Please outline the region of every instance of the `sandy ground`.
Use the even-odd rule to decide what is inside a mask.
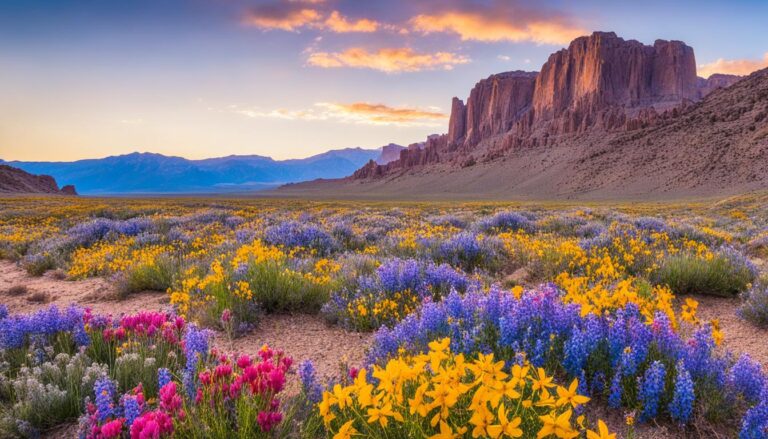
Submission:
[[[54,304],[60,307],[65,307],[72,303],[76,303],[86,307],[90,307],[95,313],[109,314],[132,313],[143,309],[148,310],[157,310],[167,307],[168,299],[166,293],[156,292],[145,292],[134,294],[123,300],[117,300],[115,287],[107,280],[100,278],[93,278],[75,281],[57,280],[51,271],[40,277],[29,276],[26,272],[15,263],[0,259],[0,302],[8,307],[10,313],[24,313],[36,310]],[[6,293],[9,288],[20,285],[26,287],[29,293],[19,296],[11,296]],[[48,299],[44,302],[29,301],[36,294],[46,294]]]
[[[227,352],[240,352],[254,355],[265,344],[282,350],[297,363],[306,359],[312,360],[321,379],[325,380],[339,375],[343,363],[349,366],[361,366],[367,348],[371,342],[373,335],[349,332],[335,326],[328,326],[321,317],[302,314],[265,315],[259,320],[257,329],[246,336],[230,341],[220,333],[216,334],[216,347]],[[12,262],[0,261],[0,303],[7,305],[11,313],[34,311],[50,304],[62,306],[74,303],[90,307],[96,312],[117,315],[145,309],[162,309],[167,307],[167,296],[160,292],[145,292],[132,295],[123,300],[118,300],[113,286],[105,279],[90,279],[78,281],[58,280],[50,273],[40,277],[32,277]],[[724,347],[738,354],[747,353],[768,368],[768,330],[759,329],[737,317],[736,310],[740,300],[695,296],[700,304],[698,314],[702,320],[719,319],[724,336]],[[674,427],[651,425],[635,425],[634,437],[642,439],[663,439],[681,437],[719,437],[716,432],[682,431]],[[590,407],[588,417],[605,419],[612,431],[620,432],[620,438],[629,436],[622,413],[606,410],[601,407]],[[71,437],[75,431],[71,424],[51,431],[46,437]],[[17,284],[26,286],[29,293],[19,296],[9,296],[6,291]],[[50,299],[47,303],[31,302],[27,298],[38,292],[47,293]],[[291,375],[288,384],[288,392],[292,393],[298,389],[297,375]]]

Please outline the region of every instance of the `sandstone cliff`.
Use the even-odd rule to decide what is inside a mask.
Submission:
[[[612,32],[596,32],[591,35],[577,38],[566,48],[552,54],[538,73],[518,71],[496,74],[480,81],[473,87],[466,102],[453,97],[447,135],[434,136],[418,148],[410,148],[401,152],[397,160],[377,168],[370,164],[355,173],[355,179],[381,176],[428,164],[447,163],[457,167],[471,166],[480,161],[496,160],[519,148],[544,147],[571,142],[573,137],[590,133],[624,132],[646,128],[678,116],[680,111],[705,97],[714,90],[730,86],[741,77],[730,75],[713,75],[707,79],[696,77],[696,63],[693,49],[680,41],[657,40],[653,45],[646,45],[634,40],[624,40]]]
[[[77,195],[74,186],[68,185],[60,190],[54,178],[47,175],[36,175],[28,173],[20,169],[5,165],[0,164],[0,193],[12,193],[31,194],[35,193],[52,194]]]

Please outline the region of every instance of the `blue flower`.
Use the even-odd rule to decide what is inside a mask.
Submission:
[[[171,374],[168,368],[159,368],[157,372],[158,378],[158,388],[160,389],[170,382],[171,382],[172,378]]]
[[[762,372],[761,364],[755,361],[747,354],[743,354],[731,368],[728,374],[727,380],[730,386],[738,393],[742,395],[749,402],[754,403],[758,401],[762,390],[766,384],[766,379]]]
[[[303,391],[309,400],[314,403],[319,402],[322,395],[322,385],[317,380],[315,369],[311,360],[306,360],[298,365],[298,372]]]
[[[664,392],[666,373],[665,367],[663,363],[659,361],[654,361],[646,371],[642,379],[639,379],[639,398],[642,404],[641,419],[646,421],[657,417],[660,400]]]
[[[186,363],[182,378],[184,386],[190,399],[194,396],[196,390],[197,368],[201,358],[205,358],[208,354],[210,334],[210,330],[201,330],[194,324],[188,324],[185,333],[184,340]]]
[[[97,411],[97,417],[99,422],[103,422],[112,416],[116,414],[114,400],[117,386],[115,382],[105,376],[97,380],[94,385],[95,403]]]
[[[141,409],[140,405],[136,396],[132,395],[124,395],[122,398],[123,414],[126,420],[126,424],[129,428],[141,413]]]
[[[685,368],[684,364],[681,360],[676,367],[676,374],[673,397],[668,407],[672,419],[682,424],[686,424],[690,419],[693,412],[693,407],[695,399],[694,389],[694,385],[689,372]]]

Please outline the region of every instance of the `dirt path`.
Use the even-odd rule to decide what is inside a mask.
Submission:
[[[257,329],[245,336],[234,340],[232,344],[221,334],[217,334],[216,345],[229,352],[238,352],[255,355],[264,344],[283,351],[293,358],[295,364],[307,359],[313,361],[319,379],[324,380],[339,376],[343,363],[351,367],[360,367],[363,363],[365,352],[372,340],[372,333],[355,333],[346,331],[336,326],[330,326],[319,316],[300,314],[291,315],[268,315],[261,318],[257,325]]]
[[[723,346],[736,354],[748,353],[753,359],[762,363],[764,371],[768,371],[768,330],[759,328],[737,316],[736,312],[741,302],[738,298],[729,299],[709,296],[696,296],[692,297],[699,302],[698,317],[703,320],[708,321],[712,319],[718,319],[724,336]]]
[[[65,307],[72,303],[91,308],[95,313],[118,315],[122,313],[132,313],[143,309],[148,310],[158,310],[167,307],[168,300],[166,293],[156,292],[144,292],[133,294],[123,300],[118,300],[115,287],[107,280],[100,278],[95,278],[73,281],[56,279],[51,271],[40,277],[29,276],[21,267],[10,261],[0,260],[0,302],[8,307],[10,313],[26,313],[54,304],[60,307]],[[15,286],[23,286],[27,288],[27,293],[20,295],[8,295],[8,290]],[[45,301],[31,301],[35,296],[46,297]]]

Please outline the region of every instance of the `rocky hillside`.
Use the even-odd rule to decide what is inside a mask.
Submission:
[[[370,162],[346,181],[317,183],[314,188],[344,186],[349,193],[386,194],[391,190],[431,193],[529,197],[643,197],[708,194],[768,188],[764,154],[768,145],[765,129],[768,85],[764,83],[765,72],[757,72],[746,79],[730,75],[713,75],[706,79],[697,77],[694,50],[682,42],[658,40],[652,45],[623,40],[611,32],[597,32],[574,40],[568,47],[551,55],[539,73],[518,71],[493,75],[477,83],[466,102],[454,97],[447,135],[433,136],[402,151],[398,160],[382,165]],[[310,184],[291,189],[314,189]]]
[[[39,193],[46,194],[77,195],[74,186],[69,185],[59,188],[54,178],[47,175],[36,175],[28,173],[20,169],[5,165],[0,164],[0,193],[8,193],[31,194]]]

